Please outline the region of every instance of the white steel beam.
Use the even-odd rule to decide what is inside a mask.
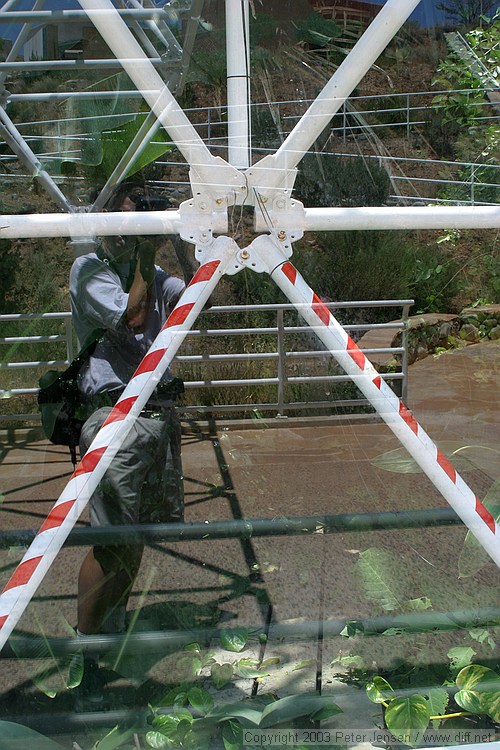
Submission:
[[[328,124],[332,118],[417,6],[421,0],[388,0],[381,10],[331,78],[279,148],[275,154],[266,157],[248,170],[247,175],[251,186],[256,190],[268,188],[279,188],[285,186],[288,177]]]
[[[227,89],[228,119],[228,159],[230,164],[241,169],[247,169],[250,165],[250,60],[249,37],[249,0],[226,0],[225,8],[226,16]]]

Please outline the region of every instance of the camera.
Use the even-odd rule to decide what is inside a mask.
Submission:
[[[157,196],[155,195],[147,196],[143,194],[139,194],[131,196],[131,200],[135,203],[136,211],[154,211],[165,210],[171,207],[171,202],[166,196]]]

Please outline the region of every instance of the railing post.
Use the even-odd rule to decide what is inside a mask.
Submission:
[[[410,97],[409,93],[407,93],[406,98],[407,118],[406,116],[407,141],[411,140],[410,139]]]
[[[403,376],[401,394],[402,400],[406,405],[408,393],[408,330],[409,328],[408,323],[409,311],[410,305],[404,305],[402,315],[403,328],[402,331],[402,346],[403,350],[401,368]]]
[[[475,205],[475,165],[471,163],[470,191],[470,201],[472,206]]]
[[[347,118],[346,107],[346,103],[344,102],[342,106],[342,128],[343,134],[342,138],[344,145],[346,142],[346,138]]]
[[[72,320],[71,315],[65,319],[65,325],[66,347],[66,351],[68,363],[71,363],[74,357],[73,341]]]
[[[284,394],[286,379],[286,355],[284,341],[284,313],[283,309],[277,309],[277,338],[278,360],[278,408],[277,417],[285,417],[285,403]]]

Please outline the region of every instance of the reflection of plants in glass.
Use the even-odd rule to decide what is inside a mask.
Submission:
[[[500,723],[500,680],[499,665],[495,663],[490,667],[475,662],[481,660],[490,664],[496,650],[495,629],[477,624],[477,602],[469,609],[470,625],[461,624],[461,642],[456,646],[456,623],[452,612],[432,612],[432,601],[426,592],[442,591],[438,581],[439,576],[433,571],[432,581],[422,579],[420,596],[416,596],[415,570],[403,578],[399,558],[393,551],[377,548],[370,548],[361,552],[355,569],[366,596],[382,612],[401,613],[394,618],[392,626],[380,632],[371,629],[370,622],[354,621],[347,624],[341,634],[346,640],[348,650],[342,649],[332,663],[348,671],[337,679],[363,686],[369,699],[383,708],[386,727],[401,743],[412,746],[426,743],[425,732],[462,726],[458,722],[466,718],[470,727],[493,729],[495,723]],[[457,586],[447,581],[449,599],[460,602],[467,599]],[[440,648],[445,650],[447,663],[436,658]],[[426,630],[425,616],[429,617]],[[425,632],[432,642],[428,644]],[[498,617],[491,622],[498,624]]]

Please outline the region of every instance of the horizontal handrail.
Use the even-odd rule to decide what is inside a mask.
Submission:
[[[242,313],[268,313],[276,316],[276,325],[251,327],[199,328],[188,332],[186,340],[263,336],[276,338],[276,350],[252,353],[240,352],[205,354],[181,352],[173,362],[186,370],[185,385],[187,391],[214,389],[260,387],[277,389],[277,399],[255,404],[235,403],[179,405],[182,413],[246,411],[253,408],[264,411],[275,411],[279,416],[291,411],[317,409],[324,410],[338,405],[356,408],[367,405],[365,400],[359,398],[328,400],[313,399],[309,402],[285,397],[286,386],[351,382],[351,378],[344,374],[312,372],[303,374],[289,372],[288,364],[300,362],[304,363],[330,359],[330,353],[322,349],[311,350],[306,345],[315,329],[305,325],[284,325],[283,316],[287,310],[297,315],[297,309],[289,304],[288,303],[214,306],[202,314],[209,317]],[[1,362],[0,368],[4,381],[8,374],[13,378],[16,372],[36,370],[38,378],[41,370],[65,368],[72,359],[74,334],[72,330],[70,312],[52,312],[48,313],[25,313],[0,315],[0,323],[60,321],[65,324],[65,333],[43,336],[33,335],[33,324],[28,335],[6,336],[0,339],[0,344],[16,343],[16,353],[23,344],[51,345],[64,342],[66,346],[66,359],[60,358]],[[407,384],[406,328],[411,299],[398,300],[363,300],[325,303],[332,310],[371,308],[402,308],[402,319],[383,323],[351,323],[344,326],[348,332],[385,331],[401,331],[403,340],[399,346],[366,347],[365,354],[387,355],[387,359],[397,357],[401,358],[401,372],[382,373],[383,378],[401,383],[402,393],[406,394]],[[190,366],[238,364],[238,366],[259,361],[275,365],[276,370],[259,377],[238,372],[237,377],[228,377],[221,373],[208,374],[201,378],[188,371]],[[12,383],[0,391],[2,399],[35,396],[38,390],[35,383]],[[306,334],[303,350],[289,351],[285,344],[286,336]],[[38,414],[4,414],[0,415],[0,421],[31,421],[40,419]]]

